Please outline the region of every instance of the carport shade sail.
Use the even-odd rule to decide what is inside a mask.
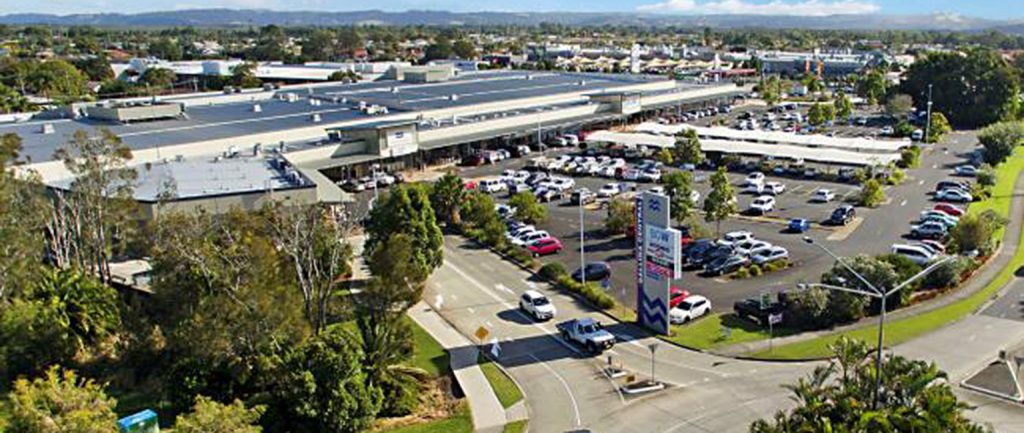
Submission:
[[[752,141],[766,143],[828,148],[866,152],[896,152],[913,144],[908,140],[877,140],[864,138],[846,137],[833,137],[817,134],[808,134],[804,135],[782,132],[759,130],[739,130],[722,127],[703,127],[685,124],[666,125],[649,122],[645,122],[633,129],[637,132],[666,136],[672,136],[684,130],[689,129],[695,130],[700,137],[712,139],[746,141]]]
[[[703,151],[752,156],[769,156],[782,159],[799,160],[832,164],[864,166],[869,165],[884,165],[900,160],[900,153],[879,154],[875,153],[862,153],[830,148],[813,148],[795,145],[756,143],[742,141],[703,139],[701,145]],[[597,131],[587,136],[587,141],[593,143],[609,143],[633,147],[640,146],[664,148],[672,148],[675,143],[675,137],[636,133],[624,133],[608,131]]]

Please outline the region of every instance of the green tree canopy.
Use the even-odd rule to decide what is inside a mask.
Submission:
[[[715,173],[710,177],[711,189],[704,201],[703,205],[703,209],[705,213],[705,221],[716,223],[716,237],[720,234],[720,223],[737,212],[737,203],[734,191],[724,167],[719,167]]]
[[[509,200],[508,204],[516,208],[516,215],[522,220],[529,223],[536,223],[543,222],[547,217],[547,209],[541,203],[537,202],[536,196],[529,192],[521,192],[516,194]]]
[[[261,433],[262,429],[258,422],[265,408],[261,406],[247,408],[243,402],[236,400],[230,404],[222,404],[204,396],[197,396],[191,412],[184,414],[179,414],[176,418],[173,431],[177,433]]]
[[[11,397],[11,418],[9,427],[11,433],[116,433],[118,429],[114,409],[116,401],[107,395],[103,387],[90,380],[80,378],[75,372],[61,369],[55,366],[46,372],[44,376],[30,381],[24,378],[15,381]]]
[[[435,182],[431,190],[430,197],[431,204],[437,214],[437,219],[444,222],[449,225],[457,225],[461,224],[461,216],[460,211],[464,203],[466,197],[466,193],[462,179],[453,172],[448,172]]]
[[[443,235],[436,221],[436,216],[425,187],[420,185],[404,184],[393,188],[376,203],[370,214],[366,229],[368,235],[364,255],[371,258],[376,248],[398,233],[403,233],[411,237],[414,246],[415,260],[418,266],[432,271],[442,264],[443,256]]]
[[[978,133],[978,139],[984,148],[983,157],[986,163],[994,166],[1000,164],[1008,158],[1018,146],[1024,145],[1024,122],[1020,121],[1006,121],[987,126]]]
[[[676,140],[673,149],[673,157],[677,162],[685,164],[699,164],[703,161],[704,157],[700,141],[695,130],[688,129],[684,132],[676,136]]]
[[[670,197],[671,209],[671,215],[678,225],[684,225],[690,218],[696,205],[692,200],[693,188],[693,174],[688,171],[674,171],[663,176],[662,180],[666,194]]]
[[[988,49],[967,49],[965,54],[960,52],[932,52],[914,63],[907,72],[902,83],[902,91],[912,96],[920,108],[928,101],[929,84],[932,86],[933,110],[945,113],[952,125],[972,128],[981,127],[998,121],[1011,119],[1018,113],[1020,87],[1015,73],[1006,61],[998,53]]]

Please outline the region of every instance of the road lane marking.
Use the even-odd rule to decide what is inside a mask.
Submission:
[[[495,284],[495,288],[501,291],[503,291],[514,295],[515,293],[513,290],[507,287],[503,284]]]
[[[549,366],[546,362],[542,361],[531,353],[529,356],[550,372],[551,374],[555,376],[562,385],[566,392],[569,396],[572,404],[575,415],[575,426],[577,427],[582,425],[578,404],[574,394],[565,379],[556,371]]]
[[[467,311],[472,314],[475,314],[475,310],[471,307],[467,307]]]
[[[903,207],[904,206],[907,204],[907,200],[905,199],[900,202],[899,206]]]

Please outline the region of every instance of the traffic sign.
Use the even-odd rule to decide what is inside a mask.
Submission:
[[[768,318],[769,324],[774,325],[779,324],[782,322],[783,318],[783,314],[781,313],[777,313],[773,314],[769,314]]]

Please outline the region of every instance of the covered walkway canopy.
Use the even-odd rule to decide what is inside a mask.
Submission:
[[[701,147],[704,152],[715,152],[738,155],[764,157],[831,164],[858,166],[883,165],[900,160],[900,153],[865,153],[839,149],[823,148],[812,148],[803,146],[783,144],[755,143],[744,141],[709,139],[701,139]],[[672,148],[675,143],[675,138],[671,136],[605,131],[597,131],[587,136],[586,141],[590,143],[602,143],[632,147],[641,146],[659,148]]]
[[[820,148],[831,148],[865,152],[898,152],[903,148],[911,145],[910,140],[877,140],[865,138],[843,137],[833,137],[817,134],[799,134],[773,131],[757,130],[739,130],[723,127],[703,127],[685,124],[666,125],[650,122],[646,122],[637,126],[634,131],[651,134],[673,136],[687,129],[695,130],[699,137],[703,138],[768,143],[786,144]]]

